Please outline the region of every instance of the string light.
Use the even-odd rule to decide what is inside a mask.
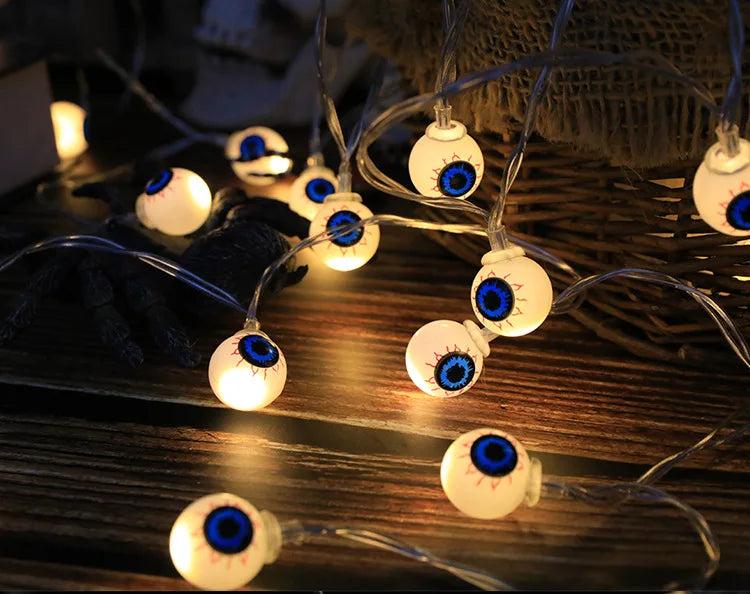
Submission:
[[[226,142],[225,155],[231,162],[232,169],[238,178],[250,184],[262,186],[271,184],[281,176],[287,174],[291,169],[294,162],[287,156],[289,149],[288,144],[279,133],[269,128],[260,126],[253,126],[236,132],[230,135]]]
[[[57,151],[61,160],[67,160],[77,157],[86,151],[88,147],[86,136],[86,127],[87,115],[85,110],[74,103],[66,101],[56,101],[51,104],[50,109]]]
[[[328,267],[340,271],[349,271],[361,267],[373,257],[379,244],[380,232],[378,225],[367,225],[347,233],[336,233],[328,240],[312,247],[315,252]],[[372,211],[362,204],[361,195],[351,192],[342,192],[329,195],[323,205],[310,223],[310,235],[332,232],[337,227],[358,222],[373,216]]]
[[[442,460],[440,474],[441,483],[447,497],[456,508],[468,516],[483,519],[496,519],[508,515],[523,503],[531,507],[537,504],[541,495],[542,468],[540,460],[529,456],[523,445],[510,435],[497,429],[481,428],[463,434],[452,443],[446,451]]]
[[[289,207],[302,216],[311,220],[316,216],[328,196],[336,193],[338,186],[337,175],[330,169],[320,165],[314,165],[304,170],[293,183],[289,192]]]
[[[210,213],[212,198],[210,190],[205,181],[194,172],[181,168],[172,168],[160,171],[147,183],[142,194],[136,200],[135,208],[137,217],[143,225],[169,235],[187,235],[199,229],[206,221]]]
[[[215,395],[227,406],[234,409],[244,411],[258,410],[268,405],[276,399],[284,388],[287,372],[286,360],[280,348],[264,333],[257,330],[241,330],[222,342],[213,353],[209,363],[208,376],[210,385]]]

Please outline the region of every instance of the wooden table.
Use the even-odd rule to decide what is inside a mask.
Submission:
[[[745,375],[671,367],[635,358],[593,336],[568,318],[552,318],[528,337],[495,340],[481,379],[469,393],[453,399],[430,398],[415,389],[404,368],[404,351],[411,334],[427,321],[473,319],[467,292],[475,271],[417,232],[384,227],[378,257],[362,269],[345,274],[327,270],[314,260],[308,278],[261,307],[262,326],[283,349],[290,367],[285,391],[269,408],[246,414],[222,407],[207,385],[206,364],[216,344],[241,327],[241,317],[229,312],[219,318],[187,321],[205,361],[196,369],[179,369],[141,334],[147,362],[136,370],[114,360],[99,343],[81,308],[47,299],[34,325],[0,352],[0,583],[3,588],[62,588],[186,589],[170,562],[167,544],[172,521],[191,500],[216,491],[231,491],[286,520],[355,525],[399,537],[448,559],[475,565],[523,588],[650,588],[694,575],[705,562],[698,539],[682,517],[663,507],[629,503],[620,509],[592,508],[572,501],[544,498],[535,508],[521,508],[505,520],[481,521],[462,516],[443,495],[439,477],[440,459],[452,439],[473,428],[491,425],[511,432],[542,460],[546,478],[590,485],[633,480],[651,464],[699,439],[744,397]],[[659,484],[705,514],[723,548],[721,566],[710,586],[725,589],[750,587],[750,445],[746,439],[691,458]],[[321,589],[349,587],[394,589],[465,588],[462,582],[434,568],[332,537],[284,549],[276,563],[263,569],[250,587]],[[207,160],[198,153],[173,163],[209,172],[212,187],[232,177],[217,153]],[[0,303],[4,308],[23,285],[24,275],[18,270],[0,277]],[[33,208],[7,208],[6,221],[35,219]]]

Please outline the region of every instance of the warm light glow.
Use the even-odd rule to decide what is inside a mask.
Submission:
[[[286,363],[283,354],[276,344],[264,333],[243,330],[222,342],[214,352],[209,363],[208,375],[211,387],[217,397],[228,407],[238,410],[246,411],[257,410],[266,406],[273,402],[283,390],[286,379]]]
[[[210,189],[204,180],[194,172],[181,168],[172,168],[158,173],[150,180],[136,202],[136,214],[143,225],[169,235],[187,235],[199,229],[206,221],[210,213],[212,198]]]
[[[169,549],[173,564],[182,577],[194,586],[208,590],[221,590],[234,589],[244,586],[257,575],[265,562],[268,551],[267,529],[257,509],[243,499],[228,493],[216,493],[198,499],[185,508],[175,521],[170,534]]]
[[[58,101],[51,104],[51,117],[55,136],[57,151],[61,160],[71,159],[78,156],[87,150],[88,146],[84,131],[84,124],[86,117],[86,112],[76,104],[65,101]]]
[[[410,154],[408,166],[411,180],[418,192],[424,196],[437,197],[467,198],[478,188],[484,173],[484,159],[481,151],[475,140],[467,134],[465,126],[458,121],[451,121],[453,128],[441,131],[434,122],[426,130],[425,134],[415,144]]]
[[[231,162],[232,169],[240,179],[252,185],[261,186],[272,184],[278,177],[291,171],[293,164],[292,160],[283,155],[289,151],[288,145],[282,136],[271,128],[260,126],[252,126],[229,135],[225,149],[225,155]]]
[[[439,320],[428,323],[417,330],[410,340],[406,350],[405,361],[408,374],[415,385],[429,396],[452,397],[468,391],[476,382],[480,376],[483,368],[483,356],[464,326],[458,322],[447,320]]]
[[[720,233],[732,236],[750,236],[750,143],[744,139],[740,139],[740,153],[730,160],[719,149],[718,143],[710,148],[696,173],[693,184],[693,198],[698,212],[705,223]]]
[[[483,266],[477,274],[473,282],[470,295],[472,307],[479,321],[488,329],[503,336],[514,337],[528,334],[540,326],[548,316],[552,307],[553,295],[551,282],[545,270],[534,261],[524,256],[518,256]]]
[[[536,459],[530,458],[523,445],[510,435],[497,429],[483,428],[464,433],[450,445],[443,458],[441,466],[441,482],[446,495],[456,508],[468,516],[483,519],[496,519],[510,514],[523,502],[532,507],[538,502],[541,488],[541,463]]]
[[[348,271],[361,267],[371,259],[377,250],[380,234],[378,225],[368,225],[347,234],[313,246],[315,252],[328,267],[341,271]],[[337,199],[344,194],[333,194],[328,197],[310,224],[310,236],[316,235],[327,229],[331,229],[371,217],[374,213],[362,204],[358,194],[348,193],[349,199]]]

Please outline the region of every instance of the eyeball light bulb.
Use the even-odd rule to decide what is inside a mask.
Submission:
[[[313,166],[306,169],[293,183],[290,190],[289,206],[293,211],[306,218],[312,220],[321,208],[327,196],[336,193],[338,188],[338,182],[336,174],[325,166]]]
[[[484,357],[489,355],[489,347],[475,323],[468,321],[463,324],[448,320],[437,320],[424,325],[415,332],[408,344],[405,357],[408,374],[415,385],[428,395],[443,397],[452,397],[464,393],[476,383],[482,371]]]
[[[314,246],[313,250],[323,261],[330,268],[341,271],[348,271],[361,267],[371,259],[377,250],[379,243],[380,234],[378,225],[368,225]],[[360,195],[355,193],[336,193],[328,196],[323,205],[310,223],[309,235],[313,236],[341,225],[351,224],[374,215],[371,210],[362,204]]]
[[[282,542],[278,521],[267,511],[260,512],[246,500],[228,493],[216,493],[201,498],[188,505],[176,519],[171,530],[169,542],[170,556],[175,567],[182,577],[191,584],[204,590],[230,590],[242,587],[254,578],[265,564],[272,563],[277,557]]]
[[[285,385],[287,370],[285,358],[281,350],[265,333],[258,331],[241,330],[222,342],[215,350],[210,360],[208,371],[210,385],[216,396],[228,407],[243,411],[257,410],[270,404],[279,396]]]
[[[496,429],[482,428],[463,434],[448,447],[441,464],[441,482],[446,496],[459,511],[474,518],[485,519],[500,518],[512,513],[522,502],[531,507],[540,499],[542,471],[541,462],[535,458],[530,458],[522,444],[509,434]]]
[[[144,226],[168,235],[178,236],[190,234],[202,226],[206,221],[210,212],[212,199],[210,189],[204,180],[194,172],[181,168],[173,168],[160,171],[147,184],[142,194],[137,198],[135,206],[137,217]]]
[[[521,336],[530,333],[542,324],[549,314],[552,306],[553,294],[551,282],[545,270],[534,261],[522,255],[492,261],[494,252],[489,252],[482,260],[483,266],[476,275],[471,288],[471,303],[475,314],[485,327],[496,334],[509,337]],[[516,253],[523,253],[520,247]]]
[[[730,158],[723,151],[720,143],[714,144],[707,152],[696,173],[693,184],[693,200],[700,216],[714,230],[730,236],[750,236],[750,141],[740,138],[738,155]]]
[[[458,121],[450,120],[451,128],[439,129],[436,122],[429,125],[424,134],[415,144],[410,154],[408,166],[410,178],[419,193],[428,197],[468,198],[479,185],[484,173],[484,158],[476,141],[468,134],[465,126]]]
[[[85,125],[87,116],[86,111],[76,104],[65,101],[56,101],[51,104],[50,109],[58,156],[63,160],[74,158],[86,151],[88,147],[86,136]]]
[[[272,184],[278,177],[287,173],[291,170],[293,164],[291,159],[286,156],[289,150],[288,144],[280,134],[270,128],[259,126],[253,126],[229,135],[225,149],[225,156],[230,160],[234,173],[242,180],[250,184],[261,186]]]

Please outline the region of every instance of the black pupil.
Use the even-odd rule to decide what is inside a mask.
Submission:
[[[454,383],[458,383],[464,378],[465,372],[463,368],[459,364],[454,364],[445,372],[450,382]]]
[[[255,341],[252,345],[253,352],[261,356],[265,356],[269,354],[270,350],[269,346],[267,343],[259,341]]]
[[[497,443],[491,442],[485,448],[484,452],[487,458],[494,461],[500,461],[504,459],[505,455],[503,448]]]
[[[456,172],[452,177],[449,183],[451,188],[455,190],[462,189],[466,185],[467,181],[466,175],[461,172]]]
[[[484,301],[486,309],[495,310],[501,306],[502,302],[499,295],[497,291],[488,291],[484,297]]]
[[[217,530],[221,537],[228,539],[235,537],[240,531],[240,527],[238,523],[235,519],[231,518],[223,518],[219,523]]]

